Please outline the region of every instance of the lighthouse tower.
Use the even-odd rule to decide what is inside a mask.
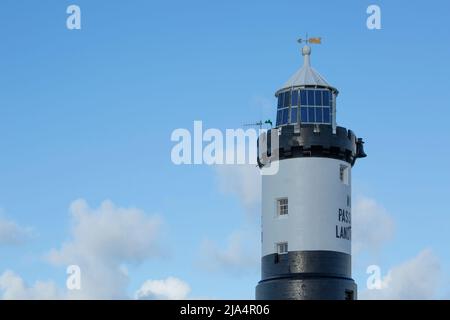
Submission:
[[[277,130],[278,146],[272,150],[268,139],[266,152],[258,155],[258,161],[261,171],[274,164],[270,162],[276,155],[278,163],[278,173],[262,175],[262,255],[261,264],[262,278],[256,288],[256,299],[334,299],[339,300],[356,299],[357,289],[351,273],[351,170],[357,158],[365,157],[362,139],[356,137],[352,131],[336,125],[336,99],[339,91],[332,86],[317,72],[312,68],[310,62],[311,49],[307,44],[302,50],[304,65],[275,94],[278,100],[276,126],[272,130]]]

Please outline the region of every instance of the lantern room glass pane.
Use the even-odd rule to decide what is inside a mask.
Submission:
[[[300,103],[302,106],[306,106],[307,104],[307,95],[306,90],[300,90]]]
[[[329,123],[327,124],[331,123],[330,110],[330,108],[323,108],[323,122],[325,123]]]
[[[316,120],[314,120],[318,123],[322,123],[323,122],[322,107],[317,107],[315,108],[315,112]]]
[[[323,97],[323,106],[331,106],[330,101],[330,92],[328,90],[324,90],[322,95]]]
[[[298,104],[298,92],[299,91],[296,90],[292,91],[291,98],[291,106],[297,106]]]
[[[290,122],[293,123],[297,123],[297,113],[298,107],[293,107],[291,110],[291,118]]]
[[[316,90],[315,93],[315,105],[318,106],[322,106],[322,90]]]
[[[309,107],[308,110],[308,122],[315,122],[315,108],[313,107]]]
[[[284,93],[284,101],[283,105],[284,107],[288,107],[290,102],[290,91],[288,91]]]
[[[308,96],[307,105],[312,106],[315,104],[314,99],[315,101],[314,97],[315,99],[315,94],[313,90],[308,90],[307,93],[308,93],[307,98]]]
[[[332,91],[327,89],[318,89],[311,88],[307,89],[300,89],[283,92],[279,94],[278,99],[277,126],[284,125],[291,123],[293,124],[299,122],[309,124],[317,123],[318,124],[331,124],[332,118],[331,110],[332,100]]]
[[[288,122],[288,115],[289,109],[285,108],[287,109],[283,109],[282,124],[287,124]]]
[[[302,107],[300,108],[301,112],[301,121],[302,123],[306,123],[308,121],[307,116],[308,116],[307,107]]]
[[[282,110],[278,110],[277,115],[276,125],[279,126],[281,124],[282,114]]]

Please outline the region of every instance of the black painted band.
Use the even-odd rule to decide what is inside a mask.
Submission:
[[[298,126],[296,131],[295,125],[287,125],[280,128],[281,132],[279,136],[279,147],[273,151],[271,148],[271,141],[267,138],[267,152],[260,157],[258,155],[258,165],[262,166],[269,161],[266,159],[276,155],[279,160],[302,157],[324,157],[336,159],[348,162],[353,166],[357,158],[362,158],[366,156],[363,149],[363,143],[362,139],[358,139],[352,131],[342,127],[337,127],[334,134],[330,125],[304,125]],[[270,129],[267,136],[270,137]]]
[[[317,251],[294,251],[283,254],[272,254],[262,257],[261,264],[262,280],[270,278],[288,276],[293,276],[293,274],[304,274],[305,277],[308,274],[315,275],[328,275],[338,277],[351,278],[351,255],[339,252],[331,251]]]

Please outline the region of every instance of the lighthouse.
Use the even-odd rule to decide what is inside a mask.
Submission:
[[[262,221],[261,240],[262,244],[261,279],[256,288],[256,299],[311,300],[327,299],[332,300],[354,300],[357,296],[357,286],[351,275],[351,226],[352,220],[351,173],[357,159],[365,157],[362,139],[357,137],[351,130],[337,125],[336,115],[338,90],[327,82],[311,65],[311,48],[308,44],[320,42],[320,38],[306,39],[306,44],[302,49],[303,65],[275,94],[277,101],[276,125],[271,131],[277,132],[278,142],[272,151],[270,139],[264,140],[267,146],[258,152],[258,162],[262,175]],[[273,165],[277,161],[278,171],[274,174],[264,174],[264,170]],[[262,147],[260,138],[258,148]]]

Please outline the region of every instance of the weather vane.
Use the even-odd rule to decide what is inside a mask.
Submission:
[[[321,44],[322,37],[315,37],[309,38],[307,33],[306,32],[306,37],[304,39],[300,38],[296,41],[299,43],[304,43],[309,44],[307,43],[314,44]]]

